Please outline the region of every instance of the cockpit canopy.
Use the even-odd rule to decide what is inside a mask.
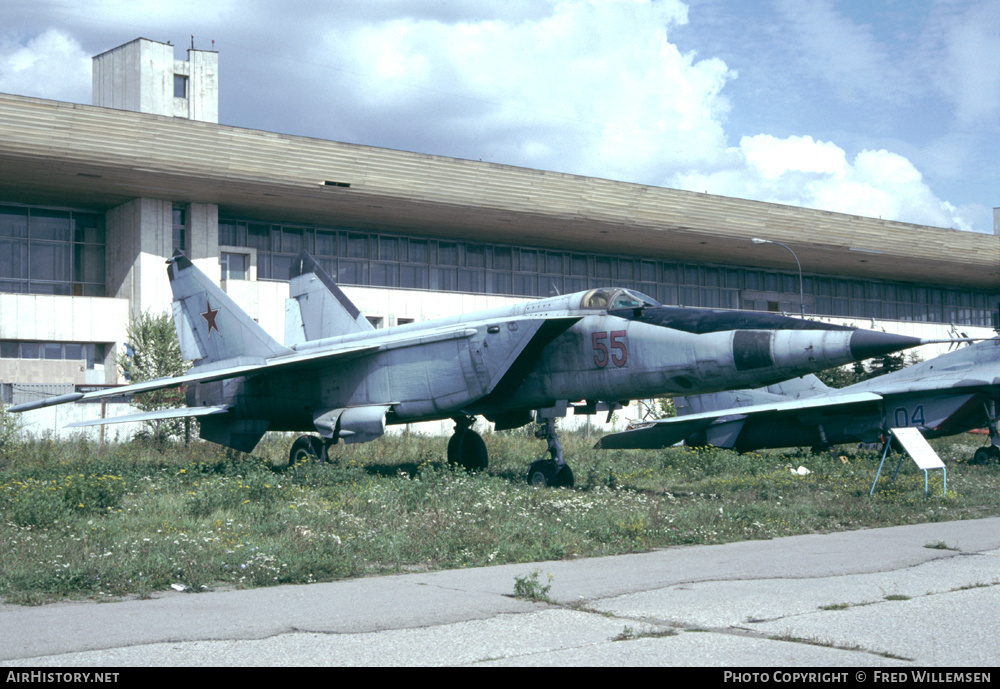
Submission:
[[[600,288],[586,292],[581,301],[580,309],[598,309],[603,310],[632,309],[661,306],[657,301],[648,296],[636,291],[622,288]]]

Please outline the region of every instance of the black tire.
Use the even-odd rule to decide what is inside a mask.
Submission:
[[[981,465],[994,463],[1000,461],[1000,448],[991,445],[989,446],[981,447],[976,450],[973,457],[972,463]]]
[[[556,475],[556,485],[562,487],[572,488],[574,484],[574,476],[570,466],[564,463],[559,469]]]
[[[470,471],[478,471],[486,469],[488,465],[488,453],[482,437],[475,431],[468,429],[461,433],[455,433],[449,441],[447,453],[449,463],[461,466]]]
[[[293,467],[300,462],[307,461],[315,462],[320,460],[322,456],[323,444],[321,439],[315,436],[308,435],[297,438],[292,445],[289,454],[289,466]]]
[[[538,488],[547,487],[551,487],[556,485],[557,472],[555,463],[551,460],[539,460],[532,463],[529,468],[527,476],[527,482],[532,486]]]

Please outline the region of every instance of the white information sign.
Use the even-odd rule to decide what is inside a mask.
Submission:
[[[944,468],[945,465],[917,428],[911,427],[893,428],[891,432],[899,441],[920,469],[929,469]]]

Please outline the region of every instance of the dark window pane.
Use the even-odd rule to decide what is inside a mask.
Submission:
[[[490,294],[511,294],[512,290],[512,285],[511,274],[506,272],[496,272],[488,271],[486,275],[486,292]]]
[[[336,278],[338,282],[345,284],[364,285],[368,284],[368,266],[367,262],[357,261],[341,260],[339,263],[339,276]]]
[[[513,290],[514,294],[524,296],[538,296],[538,276],[534,275],[518,274],[514,274],[513,279]]]
[[[0,206],[0,237],[27,237],[28,215],[28,209]]]
[[[458,270],[458,291],[474,293],[483,293],[485,290],[485,276],[483,272],[471,270]]]
[[[400,268],[400,286],[404,288],[423,289],[427,289],[428,279],[428,269],[426,266],[412,265],[402,265]]]
[[[415,263],[426,263],[429,261],[428,248],[428,243],[423,240],[414,240],[412,239],[408,241],[409,247],[409,252],[408,261]]]
[[[395,261],[400,259],[399,252],[399,239],[392,237],[379,237],[379,260]]]
[[[457,269],[451,268],[431,267],[429,270],[429,288],[433,290],[446,291],[453,291],[457,290]]]
[[[351,233],[348,236],[348,257],[360,259],[365,259],[369,257],[369,239],[368,235]]]
[[[484,251],[484,247],[479,245],[468,245],[466,248],[466,265],[469,267],[485,267]]]
[[[5,278],[22,279],[27,278],[27,244],[22,241],[18,241],[0,240],[0,278]]]
[[[282,253],[290,253],[297,254],[301,252],[303,248],[302,228],[290,228],[284,227],[281,232],[281,249]]]
[[[439,242],[438,247],[438,261],[441,265],[456,266],[458,265],[458,248],[455,243]]]
[[[70,281],[70,244],[33,243],[30,247],[29,276],[32,280]]]
[[[337,255],[337,233],[328,231],[317,230],[315,233],[315,254],[325,256],[333,256]]]
[[[94,244],[103,244],[105,240],[103,219],[101,216],[82,214],[78,213],[73,215],[74,231],[74,241],[78,242]]]
[[[282,255],[273,255],[271,258],[271,279],[288,281],[290,275],[291,267],[294,257]]]
[[[248,246],[259,251],[271,251],[270,238],[270,229],[269,225],[263,224],[250,224],[247,226]]]
[[[398,264],[390,263],[373,263],[371,266],[371,284],[376,286],[395,287],[399,287],[399,268]]]
[[[522,250],[519,251],[519,270],[525,272],[539,272],[539,267],[538,252],[533,250]]]
[[[633,260],[621,259],[618,262],[618,272],[619,278],[626,281],[630,281],[635,279],[635,263]]]
[[[103,284],[105,279],[105,256],[104,247],[99,245],[84,245],[76,244],[74,248],[73,282],[79,282],[98,283]]]
[[[607,257],[597,256],[595,259],[595,277],[609,282],[612,277],[611,259]]]
[[[237,227],[236,223],[224,222],[219,221],[219,241],[220,245],[237,246]]]
[[[512,270],[512,252],[510,247],[493,247],[493,268],[497,270]]]
[[[644,282],[656,282],[656,264],[648,261],[641,261],[641,269],[640,280]]]
[[[39,239],[70,242],[70,213],[62,211],[32,210],[29,222],[29,236],[33,239]]]

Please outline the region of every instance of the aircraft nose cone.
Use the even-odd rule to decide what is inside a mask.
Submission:
[[[853,357],[857,360],[861,360],[893,353],[920,345],[922,342],[920,338],[879,332],[868,330],[856,330],[850,338],[850,347]]]

